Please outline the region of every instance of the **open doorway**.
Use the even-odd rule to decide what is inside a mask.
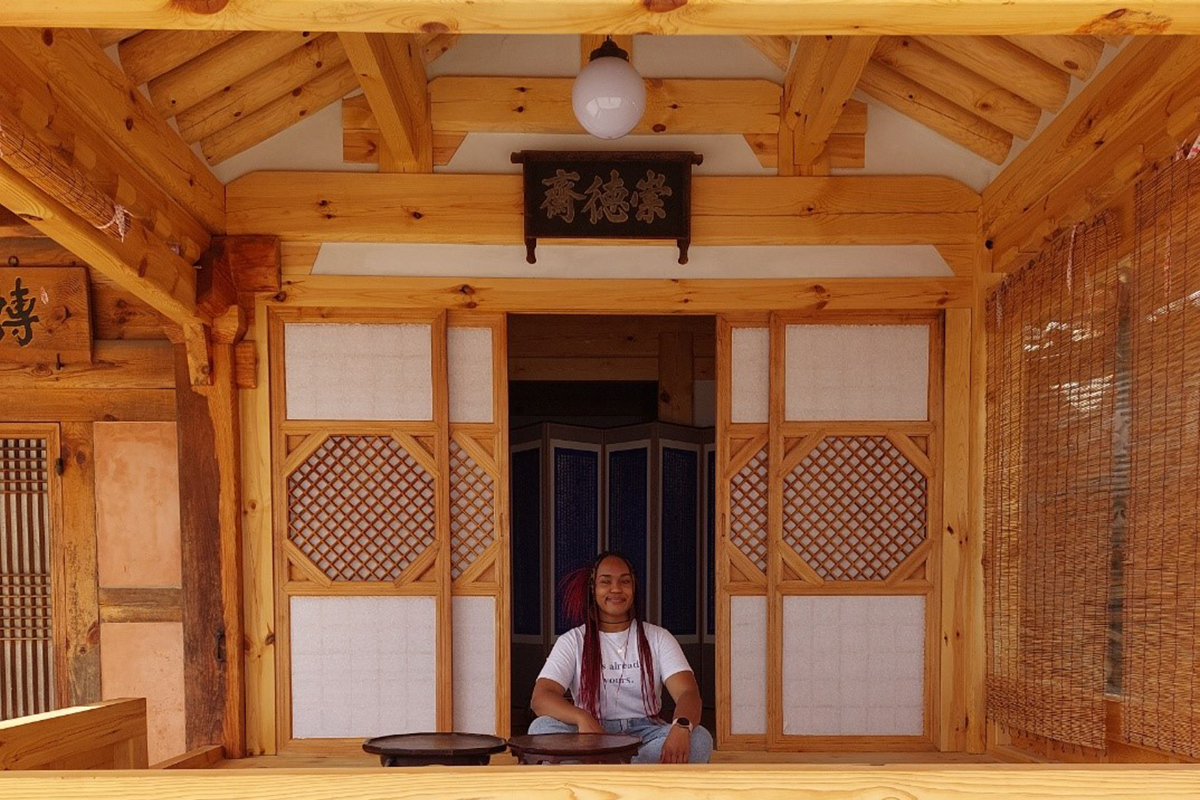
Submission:
[[[675,635],[696,675],[705,705],[701,723],[715,730],[714,485],[715,449],[715,319],[711,317],[653,316],[520,316],[510,317],[508,325],[512,571],[512,725],[514,734],[523,733],[532,719],[529,701],[536,677],[557,636],[569,627],[559,611],[557,588],[560,577],[589,562],[599,549],[617,549],[632,558],[640,581],[639,602],[646,619]],[[669,719],[673,704],[666,694],[663,713]]]

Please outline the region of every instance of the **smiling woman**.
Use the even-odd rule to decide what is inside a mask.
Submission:
[[[635,763],[706,763],[712,751],[712,737],[705,729],[692,723],[699,718],[703,706],[695,676],[674,637],[666,629],[641,621],[637,600],[637,579],[628,557],[608,550],[597,556],[590,565],[568,575],[563,582],[563,613],[574,622],[585,621],[558,639],[538,678],[530,705],[539,716],[530,727],[530,734],[563,733],[628,733],[643,739]],[[664,684],[676,703],[674,719],[670,725],[660,718],[661,689]],[[569,688],[574,702],[563,697]]]

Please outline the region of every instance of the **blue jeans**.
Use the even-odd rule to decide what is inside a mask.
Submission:
[[[632,759],[633,763],[660,763],[662,748],[671,725],[644,718],[618,720],[605,720],[600,723],[609,733],[620,733],[640,737],[643,743],[637,755]],[[712,735],[704,728],[698,725],[693,728],[690,738],[689,763],[701,764],[709,762],[713,746]],[[577,727],[554,718],[543,716],[535,719],[529,728],[528,734],[577,733]]]

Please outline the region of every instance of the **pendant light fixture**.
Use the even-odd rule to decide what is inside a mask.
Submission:
[[[630,132],[637,124],[644,113],[646,102],[646,92],[642,78],[629,62],[629,54],[615,43],[610,36],[591,53],[589,62],[579,73],[573,85],[572,102],[574,113],[581,125],[592,135],[602,139],[618,139]]]

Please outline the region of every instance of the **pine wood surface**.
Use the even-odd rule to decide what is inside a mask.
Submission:
[[[436,796],[450,800],[485,797],[544,798],[601,794],[609,797],[682,799],[702,793],[714,797],[736,797],[750,793],[765,800],[804,800],[829,797],[866,798],[905,796],[942,800],[953,798],[1051,798],[1065,800],[1103,797],[1121,800],[1147,797],[1174,798],[1193,797],[1200,788],[1200,773],[1190,766],[1117,766],[1103,770],[1061,765],[1003,765],[820,766],[770,765],[651,766],[643,765],[533,769],[523,767],[342,770],[237,770],[91,774],[29,773],[2,777],[5,796],[18,800],[48,797],[102,799],[118,797],[137,800],[170,796],[182,799],[219,797],[316,799],[334,796],[355,800],[385,796],[399,798]]]
[[[64,705],[81,705],[101,700],[100,637],[98,599],[94,445],[93,426],[90,422],[60,422],[59,426],[63,472],[60,478],[61,512],[59,518],[60,587],[60,641],[63,662],[56,663],[59,700]]]
[[[158,0],[113,0],[101,6],[77,8],[48,6],[35,0],[11,0],[0,14],[0,25],[226,29],[275,30],[350,30],[400,32],[515,33],[716,34],[888,34],[904,28],[905,32],[928,34],[1077,34],[1114,35],[1200,32],[1200,12],[1190,0],[1161,0],[1150,9],[1129,9],[1105,0],[1081,0],[1067,5],[1055,0],[1026,0],[1015,6],[972,0],[951,6],[926,0],[904,3],[897,0],[811,0],[784,6],[770,0],[718,0],[638,4],[622,0],[582,0],[564,5],[551,0],[494,0],[484,3],[467,0],[344,0],[316,5],[287,0],[265,0],[251,8],[215,7],[193,0],[165,6]]]
[[[703,314],[764,312],[779,308],[814,311],[823,310],[931,309],[964,306],[972,302],[970,278],[838,279],[819,281],[763,280],[675,280],[469,279],[468,283],[439,278],[313,276],[288,279],[272,304],[299,307],[421,309],[446,308],[468,312],[646,314]]]
[[[227,188],[229,233],[268,233],[292,242],[354,241],[513,244],[522,242],[523,217],[520,175],[430,175],[258,172],[236,179]],[[976,239],[978,195],[950,178],[875,177],[814,178],[696,177],[693,182],[692,244],[971,244]]]
[[[147,765],[146,702],[144,698],[111,700],[0,722],[0,770],[90,769],[144,769]]]

